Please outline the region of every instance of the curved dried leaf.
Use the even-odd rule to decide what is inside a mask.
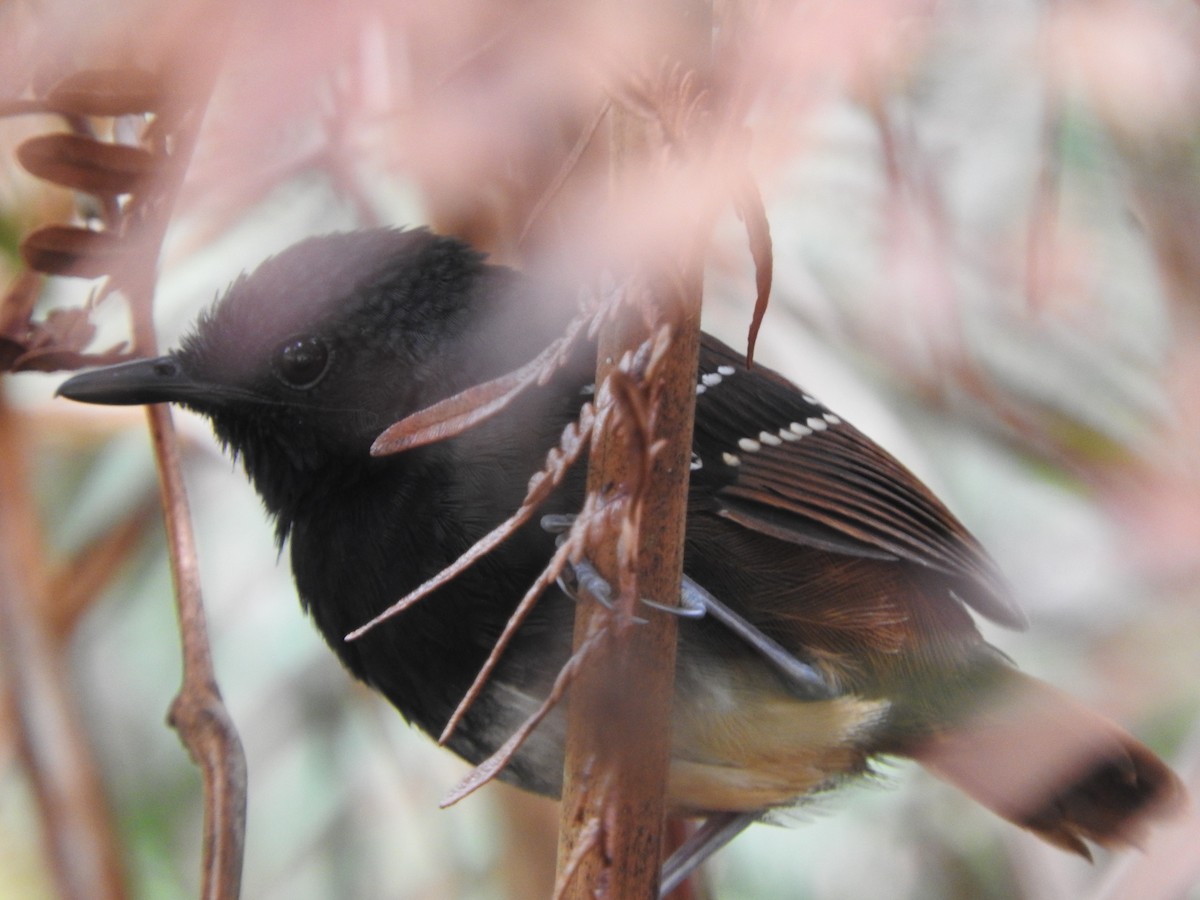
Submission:
[[[103,196],[132,193],[143,179],[154,170],[156,160],[152,154],[140,147],[102,142],[77,135],[62,133],[38,136],[25,141],[17,148],[17,157],[23,167],[35,176],[69,188]]]
[[[53,275],[93,278],[101,277],[113,271],[118,261],[128,253],[128,249],[122,240],[112,234],[67,226],[51,225],[36,230],[25,237],[20,248],[23,261],[33,270]]]
[[[773,250],[768,219],[760,193],[753,179],[747,175],[739,186],[735,200],[735,206],[745,225],[751,253],[755,264],[756,286],[756,302],[749,331],[746,358],[748,366],[752,364],[757,337],[768,305],[773,279]]]
[[[530,479],[526,496],[522,504],[508,519],[501,523],[462,554],[456,560],[366,623],[348,634],[345,641],[355,641],[382,622],[399,614],[457,576],[506,540],[527,522],[553,489],[560,485],[568,470],[590,444],[591,431],[595,422],[594,411],[590,405],[584,405],[577,423],[571,423],[564,429],[559,445],[548,451],[544,467]]]
[[[511,517],[503,522],[469,548],[452,563],[431,577],[369,621],[347,634],[343,640],[349,642],[357,640],[381,623],[398,615],[456,577],[506,540],[519,528],[525,524],[536,510],[535,506],[524,506]]]
[[[508,620],[503,631],[494,644],[487,659],[467,692],[460,701],[438,738],[438,744],[446,745],[466,713],[482,693],[503,654],[508,647],[516,633],[545,591],[561,574],[573,549],[571,543],[567,542],[560,546],[544,570],[529,588]]]
[[[97,116],[115,116],[151,113],[157,111],[163,98],[161,79],[146,70],[130,67],[122,68],[85,70],[68,76],[51,88],[46,98],[47,105],[55,111],[70,115]]]
[[[609,632],[601,630],[590,633],[560,670],[548,695],[539,708],[535,710],[495,753],[469,773],[439,804],[443,808],[453,805],[497,777],[507,766],[533,731],[563,698],[567,689],[576,677],[579,670],[600,643],[609,637]]]
[[[474,386],[406,417],[388,428],[377,437],[371,448],[371,455],[378,456],[401,452],[458,435],[501,411],[526,389],[536,383],[547,368],[554,365],[566,336],[552,344],[538,356],[519,368],[488,382]]]
[[[372,455],[378,456],[401,452],[452,437],[465,431],[499,412],[535,379],[536,373],[522,378],[522,369],[498,379],[470,388],[407,417],[388,428],[377,438],[371,449]]]

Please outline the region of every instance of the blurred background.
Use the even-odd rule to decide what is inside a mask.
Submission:
[[[32,275],[19,242],[39,226],[74,223],[117,236],[147,196],[172,201],[152,312],[163,348],[241,272],[305,235],[380,223],[425,224],[472,238],[505,262],[552,264],[668,251],[668,235],[705,203],[715,221],[706,277],[705,326],[742,347],[756,291],[753,260],[730,186],[754,178],[771,228],[775,284],[756,359],[784,372],[885,446],[928,481],[993,553],[1033,621],[1027,633],[985,632],[1023,668],[1063,687],[1124,724],[1200,786],[1200,8],[1189,2],[901,0],[720,3],[713,12],[714,62],[701,83],[704,113],[679,112],[680,79],[667,63],[680,8],[469,0],[413,4],[366,0],[296,4],[41,1],[0,3],[0,325],[3,505],[20,524],[20,563],[41,599],[15,613],[41,631],[97,776],[130,897],[191,897],[199,890],[201,798],[199,774],[163,719],[180,682],[179,644],[150,444],[141,410],[85,408],[52,398],[61,371],[132,338],[123,280]],[[344,674],[301,612],[256,496],[198,419],[177,412],[218,681],[246,749],[250,776],[245,897],[494,898],[550,895],[556,815],[552,804],[494,785],[445,812],[437,804],[467,771]],[[908,764],[892,764],[877,777],[795,812],[792,828],[755,826],[711,865],[711,892],[720,898],[1200,897],[1200,835],[1167,832],[1168,850],[1086,863],[1041,845]],[[178,189],[160,184],[99,196],[34,177],[17,148],[34,137],[71,132],[126,146],[152,145],[157,120],[196,141]],[[51,700],[23,695],[8,674],[0,707],[0,897],[56,897],[17,712]],[[145,115],[90,116],[37,103],[73,72],[130,66],[166,74]],[[614,106],[640,113],[661,135],[653,163],[639,207],[605,208],[605,116]],[[170,86],[189,96],[184,116],[171,105]]]

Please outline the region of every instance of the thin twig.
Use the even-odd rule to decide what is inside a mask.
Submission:
[[[502,771],[532,733],[545,718],[562,700],[568,688],[579,676],[585,665],[611,636],[605,628],[597,627],[576,647],[575,652],[559,672],[549,694],[541,704],[492,756],[479,765],[443,799],[441,806],[446,807],[456,803],[492,780]]]
[[[235,898],[239,895],[244,842],[246,794],[246,764],[240,740],[222,701],[211,660],[190,512],[183,481],[179,450],[168,408],[161,404],[148,407],[148,420],[158,466],[183,653],[183,684],[171,706],[168,719],[203,772],[205,791],[202,898]]]
[[[233,900],[239,896],[244,848],[246,793],[246,763],[240,740],[221,698],[211,659],[193,535],[179,452],[168,408],[162,404],[148,407],[148,423],[157,462],[183,653],[183,683],[170,709],[169,720],[204,775],[205,800],[201,896],[206,900]],[[145,254],[124,285],[129,295],[135,345],[148,351],[154,344],[152,315],[157,257],[192,154],[233,20],[234,5],[213,1],[194,8],[195,29],[187,31],[193,66],[186,93],[170,98],[171,106],[156,120],[154,137],[167,164],[150,193],[132,202],[128,214],[133,235]]]
[[[500,637],[496,640],[488,657],[471,686],[455,710],[439,738],[439,743],[445,744],[469,708],[479,696],[503,654],[516,632],[545,590],[560,576],[569,558],[580,553],[582,546],[580,538],[588,528],[588,520],[594,514],[586,507],[572,526],[570,535],[557,550],[539,577],[528,590],[510,617]]]

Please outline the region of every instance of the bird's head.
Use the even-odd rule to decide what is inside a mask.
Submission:
[[[78,401],[122,405],[173,402],[192,408],[211,419],[216,434],[243,462],[271,507],[272,484],[283,466],[298,474],[319,471],[360,458],[365,464],[372,440],[392,422],[456,391],[510,368],[537,351],[531,336],[544,329],[521,325],[516,275],[509,270],[485,264],[481,255],[459,241],[418,230],[377,229],[316,237],[297,244],[237,280],[172,353],[83,373],[62,384],[59,394]]]

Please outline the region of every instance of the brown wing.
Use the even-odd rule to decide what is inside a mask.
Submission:
[[[716,513],[745,527],[792,543],[860,557],[902,560],[943,574],[949,591],[979,613],[1000,624],[1020,628],[1027,624],[1022,612],[1009,597],[992,561],[960,522],[912,473],[867,437],[778,374],[758,366],[747,370],[742,355],[706,334],[701,347],[692,480],[707,481],[716,498]]]

